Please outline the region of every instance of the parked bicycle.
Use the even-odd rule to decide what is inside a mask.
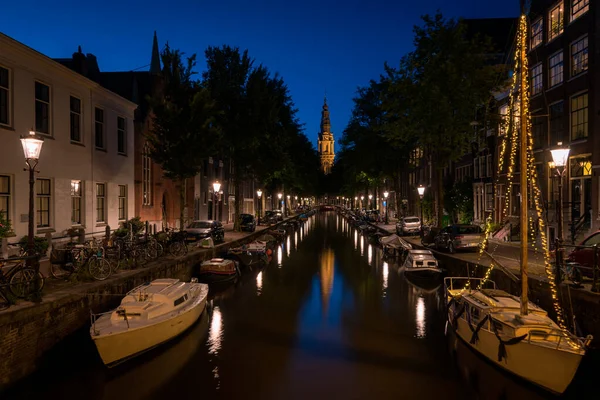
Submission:
[[[34,294],[42,292],[45,280],[43,274],[32,267],[26,266],[26,261],[31,258],[38,258],[38,256],[26,256],[22,254],[18,257],[14,257],[5,259],[0,259],[0,284],[2,296],[5,300],[9,300],[10,295],[19,298],[26,298]]]
[[[74,273],[79,271],[83,268],[87,267],[89,274],[96,280],[104,280],[110,276],[112,272],[110,263],[104,257],[104,249],[95,241],[86,245],[73,245],[60,249],[53,249],[50,258],[50,272],[52,276],[59,279],[62,278],[66,279]]]

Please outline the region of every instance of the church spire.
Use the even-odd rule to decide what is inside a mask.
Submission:
[[[318,137],[318,152],[320,157],[322,170],[324,174],[329,174],[333,165],[335,156],[334,144],[334,140],[331,128],[329,110],[326,96],[325,96],[322,110],[322,114],[320,128],[321,128]]]
[[[154,36],[153,41],[152,52],[150,68],[150,73],[153,74],[159,74],[161,70],[160,58],[159,49],[156,31],[154,31]]]
[[[329,113],[327,102],[327,98],[325,96],[324,101],[324,103],[322,111],[321,126],[320,124],[321,131],[321,135],[324,133],[330,133],[331,127]]]

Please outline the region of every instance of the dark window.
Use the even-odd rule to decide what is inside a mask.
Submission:
[[[549,58],[549,87],[553,87],[563,82],[563,51],[557,53]]]
[[[540,63],[531,68],[531,84],[530,82],[531,90],[531,96],[541,93],[543,86],[543,74],[542,63]]]
[[[10,188],[10,176],[4,175],[0,175],[0,211],[6,219],[10,219],[10,193],[11,195]]]
[[[586,93],[581,95],[571,98],[571,140],[576,140],[586,138],[588,137],[588,94]]]
[[[543,148],[546,144],[546,131],[544,128],[544,122],[543,118],[537,117],[539,118],[532,118],[532,125],[533,145],[533,149],[539,149]]]
[[[81,100],[75,97],[71,96],[70,99],[70,137],[71,141],[77,142],[81,142]]]
[[[124,185],[119,185],[118,209],[118,219],[121,220],[126,220],[127,218],[127,187]]]
[[[50,124],[50,87],[39,82],[35,82],[35,121],[36,131],[42,133],[49,134],[50,132],[49,128]]]
[[[10,110],[9,106],[10,100],[10,93],[9,70],[0,66],[0,124],[9,125],[9,120]]]
[[[106,222],[106,185],[103,183],[96,183],[96,198],[97,202],[96,205],[96,209],[97,213],[96,222]]]
[[[99,108],[95,108],[95,147],[101,149],[105,149],[104,132],[104,110]]]
[[[81,181],[71,181],[71,187],[72,209],[72,225],[81,225],[81,197],[82,192]]]
[[[50,226],[50,213],[51,191],[51,183],[50,179],[37,179],[36,184],[37,212],[37,219],[36,221],[37,227],[46,227]]]
[[[565,128],[564,107],[564,102],[560,102],[549,106],[550,130],[550,145],[553,146],[559,142],[563,142],[564,132]]]
[[[117,150],[119,154],[126,154],[126,149],[127,145],[126,140],[126,122],[125,118],[119,117],[117,119]]]

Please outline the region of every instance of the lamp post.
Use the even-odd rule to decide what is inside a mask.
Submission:
[[[389,206],[388,203],[387,198],[388,200],[389,192],[387,191],[386,190],[383,194],[385,202],[385,223],[386,225],[389,224],[388,211]]]
[[[355,209],[357,208],[358,198],[359,197],[355,196],[354,199],[353,207],[351,208]]]
[[[557,284],[561,282],[562,245],[563,241],[563,221],[562,208],[563,204],[562,199],[562,185],[563,177],[567,170],[566,166],[570,150],[568,147],[563,147],[562,142],[558,142],[558,147],[551,150],[552,160],[549,164],[550,168],[555,168],[558,179],[558,198],[556,207],[557,217],[557,234],[555,255],[556,255],[556,278]]]
[[[278,193],[277,195],[278,199],[278,206],[281,211],[282,209],[282,203],[281,198],[282,200],[283,195],[282,193]]]
[[[423,236],[423,210],[422,206],[425,189],[426,188],[422,185],[420,185],[417,189],[419,195],[420,201],[420,228],[421,236]]]
[[[258,210],[258,216],[257,225],[260,225],[261,214],[262,204],[261,200],[262,194],[262,190],[260,189],[258,189],[256,193],[257,193],[259,205]]]
[[[361,195],[360,198],[360,204],[359,206],[362,212],[364,197],[364,195]]]
[[[368,196],[369,201],[369,205],[370,209],[373,209],[372,202],[373,196],[374,195],[370,194]]]
[[[217,208],[218,198],[219,192],[221,185],[218,180],[213,183],[213,192],[215,197],[214,202],[214,211],[213,220],[217,220]]]

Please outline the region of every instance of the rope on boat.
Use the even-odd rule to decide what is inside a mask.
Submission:
[[[492,320],[491,325],[494,333],[499,342],[498,355],[498,362],[500,362],[504,359],[507,359],[506,346],[509,345],[514,345],[519,343],[523,340],[528,336],[527,334],[517,337],[512,338],[508,340],[502,340],[499,335],[497,329],[495,325]]]
[[[478,333],[485,323],[490,317],[488,313],[480,322],[479,322],[475,328],[474,329],[470,321],[469,322],[469,326],[472,332],[472,336],[470,340],[471,345],[472,344],[477,344],[478,340],[479,340]]]

